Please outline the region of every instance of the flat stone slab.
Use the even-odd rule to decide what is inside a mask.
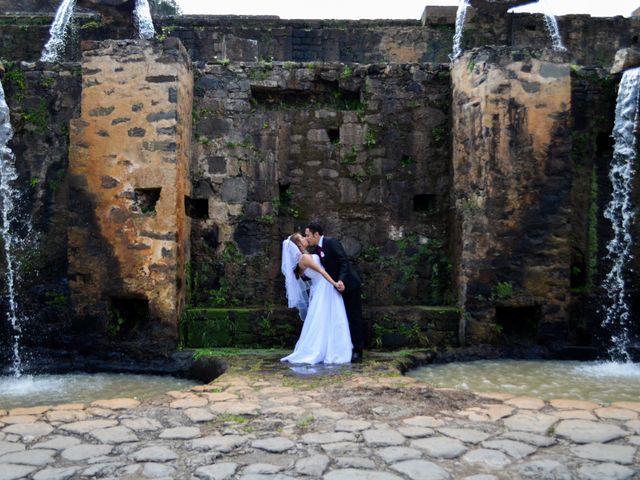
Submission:
[[[184,410],[184,414],[193,422],[197,423],[210,421],[214,419],[213,413],[209,410],[205,408],[189,408]]]
[[[202,395],[210,402],[218,402],[233,401],[238,399],[238,395],[233,393],[223,392],[215,392],[211,393],[206,393]]]
[[[77,422],[69,423],[71,424],[61,425],[59,428],[63,430],[79,434],[83,434],[88,433],[94,430],[107,428],[117,426],[119,423],[115,420],[101,419],[96,420],[89,420]]]
[[[632,420],[625,423],[625,426],[635,433],[640,435],[640,420]]]
[[[62,451],[61,457],[67,460],[74,461],[79,461],[110,454],[114,447],[111,445],[103,445],[83,444],[70,447]]]
[[[563,420],[556,426],[555,431],[556,435],[570,440],[575,443],[602,443],[617,439],[626,435],[625,431],[619,427],[612,425],[589,421],[581,420]]]
[[[66,423],[82,421],[87,420],[89,416],[86,411],[80,410],[55,410],[46,413],[45,416],[46,420],[50,422],[61,422]]]
[[[557,443],[557,440],[553,437],[539,435],[532,433],[514,431],[516,432],[506,432],[502,434],[501,438],[504,438],[521,442],[540,447],[548,447]]]
[[[523,396],[518,397],[514,397],[507,400],[504,403],[520,409],[533,410],[538,410],[542,409],[545,405],[544,401],[538,398]]]
[[[391,468],[405,475],[413,480],[420,480],[424,479],[435,480],[446,480],[452,477],[445,469],[434,463],[424,460],[406,460],[408,461],[399,462],[391,465]]]
[[[161,446],[151,446],[141,449],[129,456],[133,459],[140,462],[165,462],[174,460],[178,458],[178,456],[174,451],[167,447]]]
[[[274,438],[269,438],[252,441],[251,447],[267,451],[273,453],[281,453],[291,449],[295,447],[295,443],[289,439],[284,437],[272,437]]]
[[[598,418],[591,411],[587,410],[560,410],[553,413],[561,420],[568,419],[575,419],[595,421]]]
[[[386,446],[401,445],[405,442],[405,437],[396,430],[388,429],[370,429],[362,432],[365,443],[370,446],[377,446],[382,447]]]
[[[37,423],[23,424],[16,424],[5,427],[2,431],[5,433],[14,434],[20,436],[24,442],[31,442],[49,434],[53,431],[53,427],[43,422],[35,422]]]
[[[352,442],[356,440],[356,438],[352,433],[346,432],[327,432],[325,433],[310,433],[306,434],[301,437],[301,441],[306,444],[323,444],[343,442]]]
[[[212,413],[217,414],[246,415],[256,415],[260,412],[260,407],[257,403],[249,402],[242,402],[234,401],[232,402],[218,402],[210,405],[209,408]]]
[[[459,440],[446,437],[433,437],[429,438],[414,440],[411,443],[411,447],[423,450],[430,456],[436,458],[454,458],[459,456],[464,453],[467,449],[461,441]]]
[[[616,401],[618,402],[614,402],[609,406],[616,408],[621,408],[635,411],[639,413],[640,413],[640,402],[624,401]]]
[[[49,410],[49,406],[37,406],[33,407],[22,407],[11,409],[9,411],[9,415],[41,415]]]
[[[631,468],[613,463],[604,463],[598,464],[583,465],[577,470],[578,476],[581,480],[625,480],[629,479],[634,475],[635,471]]]
[[[130,398],[115,398],[117,399],[98,400],[91,403],[91,407],[96,407],[114,410],[118,410],[133,409],[140,405],[140,401]]]
[[[0,421],[6,424],[15,424],[34,423],[39,420],[40,417],[35,415],[11,415],[0,418]]]
[[[554,423],[558,420],[557,417],[537,412],[523,412],[504,419],[503,421],[506,427],[513,430],[537,433],[546,433]]]
[[[336,465],[341,468],[369,469],[375,469],[375,463],[371,459],[359,457],[335,457],[334,460]],[[394,446],[389,448],[395,448]]]
[[[227,462],[229,463],[221,463],[200,467],[196,469],[195,474],[197,478],[208,480],[224,480],[232,478],[237,470],[238,466],[236,463]]]
[[[327,455],[317,454],[298,460],[295,464],[295,470],[298,474],[307,475],[317,478],[322,475],[331,461]]]
[[[595,410],[594,411],[597,416],[602,419],[609,419],[626,421],[629,420],[634,420],[638,418],[638,413],[632,410],[620,408],[610,407],[603,407]]]
[[[176,400],[170,403],[170,408],[178,409],[182,409],[202,407],[206,406],[209,402],[206,398],[196,397],[192,397],[186,398]]]
[[[54,457],[58,452],[54,450],[40,449],[28,450],[6,454],[0,457],[0,464],[8,463],[15,464],[38,466],[43,466],[54,462]]]
[[[205,451],[212,450],[227,453],[247,442],[247,438],[239,435],[214,435],[192,440],[189,444],[189,448],[194,450]]]
[[[602,406],[593,402],[581,400],[563,399],[554,399],[549,402],[551,406],[557,409],[574,410],[593,410]]]
[[[14,480],[21,479],[25,477],[36,470],[37,467],[23,465],[7,464],[2,464],[0,467],[0,480]]]
[[[243,474],[258,474],[271,475],[280,472],[285,468],[283,466],[266,463],[256,463],[247,466],[243,470]]]
[[[123,426],[117,426],[108,428],[92,430],[89,434],[101,443],[112,444],[117,444],[129,442],[134,442],[138,440],[137,436],[130,428]]]
[[[387,463],[394,463],[399,461],[415,459],[421,458],[422,454],[420,450],[413,448],[397,446],[376,449],[375,453],[383,459]]]
[[[404,427],[398,427],[397,431],[407,438],[422,438],[436,434],[434,430],[430,428],[422,427],[406,426]]]
[[[538,450],[538,448],[524,443],[511,440],[490,440],[482,443],[483,447],[490,449],[498,450],[516,459],[521,459],[533,454]]]
[[[400,477],[390,473],[370,470],[350,469],[338,469],[328,473],[323,476],[323,480],[404,480]]]
[[[38,472],[33,476],[33,480],[66,480],[72,477],[80,468],[80,467],[73,466],[71,467],[51,468],[47,468]]]
[[[367,429],[371,427],[371,422],[362,420],[341,419],[337,421],[335,427],[335,431],[340,432],[358,432]]]
[[[75,437],[58,435],[53,437],[46,441],[41,442],[33,445],[31,448],[34,449],[40,448],[58,450],[62,450],[82,443],[81,440]]]
[[[444,422],[442,420],[429,416],[416,416],[402,420],[403,423],[409,426],[426,427],[431,428],[435,428],[444,426]]]
[[[191,439],[200,437],[201,435],[200,429],[197,427],[192,427],[185,426],[172,428],[167,429],[160,433],[159,438],[164,439]]]
[[[11,442],[0,440],[0,455],[5,455],[3,454],[21,451],[25,450],[25,445],[19,443]]]
[[[125,426],[136,432],[145,431],[155,431],[163,428],[162,424],[158,421],[154,419],[145,417],[139,417],[137,418],[132,418],[122,419],[121,423]]]
[[[474,444],[479,443],[491,437],[491,434],[478,430],[463,428],[439,428],[437,431],[449,437],[455,438],[462,441],[466,443],[472,443]]]
[[[543,459],[541,460],[535,460],[516,466],[515,469],[522,477],[538,480],[542,479],[557,480],[573,480],[573,477],[567,467],[557,461],[549,459]]]
[[[145,463],[143,470],[143,475],[150,478],[175,478],[175,469],[169,465],[158,463]]]
[[[571,452],[581,458],[604,462],[612,462],[624,464],[629,464],[633,463],[633,459],[637,449],[631,446],[616,445],[596,443],[592,443],[590,444],[582,445],[571,448]]]
[[[480,464],[485,467],[491,469],[500,469],[511,463],[511,459],[500,451],[481,448],[466,452],[462,457],[462,461],[471,464]]]

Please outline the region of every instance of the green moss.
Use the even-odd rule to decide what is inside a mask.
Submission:
[[[102,27],[102,23],[98,21],[94,20],[82,24],[81,29],[82,30],[90,30],[97,29]]]
[[[44,133],[50,130],[50,120],[46,105],[44,100],[41,100],[39,106],[36,110],[30,111],[24,111],[22,114],[22,119],[27,123],[34,125],[39,133]]]
[[[16,88],[18,90],[22,92],[26,90],[26,78],[24,73],[22,70],[11,68],[5,73],[4,78],[5,81],[10,81]]]

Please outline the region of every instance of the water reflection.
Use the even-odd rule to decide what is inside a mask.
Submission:
[[[562,398],[588,400],[603,403],[626,400],[637,401],[640,396],[640,364],[607,362],[549,361],[531,361],[500,360],[492,361],[459,362],[441,365],[431,365],[413,370],[407,375],[440,387],[449,387],[481,392],[501,392],[533,396],[545,399]]]

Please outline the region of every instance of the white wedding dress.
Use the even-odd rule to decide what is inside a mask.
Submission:
[[[350,363],[352,354],[352,346],[347,317],[342,296],[320,273],[308,267],[303,274],[311,280],[310,298],[308,310],[301,334],[293,352],[280,360],[297,364],[333,364]],[[318,256],[314,254],[313,259],[316,263],[320,264]]]

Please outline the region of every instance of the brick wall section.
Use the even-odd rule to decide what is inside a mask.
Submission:
[[[82,116],[71,123],[70,170],[69,273],[72,305],[77,318],[116,339],[123,334],[129,341],[139,334],[157,348],[176,346],[177,324],[184,301],[184,268],[188,259],[189,221],[185,214],[185,195],[190,195],[190,184],[187,177],[191,131],[192,80],[189,60],[179,42],[171,40],[161,44],[138,41],[110,41],[84,44],[82,107]],[[143,323],[144,301],[148,301],[148,323]],[[135,310],[130,319],[128,309]]]
[[[571,144],[568,131],[571,103],[570,66],[544,56],[538,57],[536,52],[486,47],[463,56],[452,68],[453,92],[453,193],[457,215],[456,266],[460,302],[471,316],[467,339],[473,343],[495,339],[500,330],[495,328],[497,309],[522,309],[510,311],[513,322],[542,321],[535,332],[540,338],[564,334],[568,315],[570,258]],[[513,290],[509,295],[504,288],[500,296],[499,282],[509,283]]]

